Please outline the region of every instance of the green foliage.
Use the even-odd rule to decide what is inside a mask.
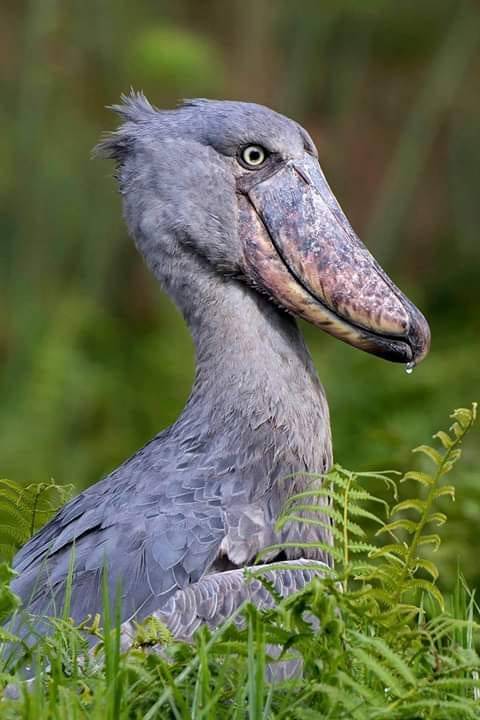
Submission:
[[[445,407],[466,400],[480,381],[478,345],[478,280],[480,207],[476,180],[480,161],[478,62],[465,63],[480,38],[478,8],[471,2],[386,3],[382,0],[306,2],[299,13],[296,3],[232,3],[227,13],[221,4],[183,0],[171,5],[144,0],[121,4],[108,0],[95,6],[95,23],[90,3],[32,0],[28,3],[4,3],[0,9],[8,59],[0,118],[0,200],[3,210],[0,220],[0,474],[18,482],[54,477],[72,482],[78,491],[112,468],[177,416],[189,392],[192,375],[192,346],[182,323],[157,291],[127,241],[109,171],[87,160],[91,147],[114,120],[100,108],[130,86],[147,89],[156,105],[167,108],[189,92],[261,101],[302,120],[320,142],[322,163],[353,223],[402,287],[406,287],[431,321],[434,344],[428,360],[411,377],[307,328],[309,343],[329,397],[337,458],[351,468],[405,467],[411,445],[439,423]],[[478,482],[478,428],[456,476],[457,502],[448,508],[448,525],[440,529],[444,542],[435,556],[439,589],[452,589],[459,556],[472,585],[479,584],[478,541],[480,486]],[[205,656],[179,679],[196,649],[181,647],[171,668],[131,653],[119,663],[123,673],[133,664],[121,717],[141,717],[150,710],[155,689],[176,686],[170,706],[161,705],[158,714],[188,715],[192,678],[207,672]],[[108,717],[104,675],[84,672],[66,679],[59,660],[58,676],[46,687],[40,682],[29,702],[0,710],[12,717]],[[203,716],[243,715],[246,670],[239,660],[245,640],[232,640],[238,653],[231,662],[218,637],[209,646],[211,697]],[[448,631],[446,641],[467,647],[475,609],[458,582],[445,600],[447,614],[468,624]],[[304,687],[285,694],[284,711],[278,693],[268,701],[278,717],[319,714]],[[419,548],[427,562],[437,544],[435,527]],[[365,518],[358,523],[373,546],[385,538],[369,538],[373,520]],[[226,673],[220,675],[211,655],[217,647]],[[444,512],[449,495],[437,500],[436,511]],[[411,479],[400,487],[414,497]]]
[[[121,652],[119,618],[112,617],[106,596],[103,629],[97,619],[76,629],[66,616],[52,621],[53,635],[40,641],[32,656],[39,670],[27,691],[7,663],[0,671],[2,683],[16,679],[20,700],[4,699],[2,719],[46,720],[51,718],[100,719],[213,718],[363,720],[463,720],[480,717],[480,658],[477,651],[480,634],[480,609],[459,572],[453,594],[443,596],[437,588],[437,566],[423,553],[441,543],[436,527],[445,521],[436,504],[454,496],[453,486],[445,481],[460,456],[460,445],[476,418],[475,407],[454,411],[451,429],[436,434],[441,450],[423,444],[414,450],[431,462],[431,471],[409,470],[397,483],[392,472],[355,473],[337,466],[325,477],[323,488],[301,493],[290,500],[279,522],[280,526],[292,520],[329,525],[329,519],[335,520],[336,568],[329,576],[316,578],[303,591],[284,599],[276,598],[276,607],[265,612],[249,604],[242,611],[244,624],[239,628],[234,617],[213,632],[201,627],[191,644],[176,642],[162,625],[151,618],[137,627],[136,638],[128,651]],[[270,682],[270,673],[287,661],[302,661],[303,675],[291,680]],[[387,488],[394,503],[391,508],[369,488],[377,481]],[[315,509],[310,500],[333,498],[333,505]],[[398,493],[412,486],[419,494],[399,499]],[[94,653],[88,651],[88,636],[99,640]],[[4,573],[2,589],[9,578]]]
[[[9,586],[11,579],[15,576],[15,572],[9,567],[7,563],[3,562],[0,565],[0,624],[5,623],[12,614],[20,605],[20,600],[11,590]],[[0,643],[12,641],[15,639],[13,635],[0,626]]]
[[[133,645],[137,647],[145,647],[153,645],[164,645],[170,643],[173,639],[171,633],[162,622],[156,617],[152,616],[140,623],[135,623],[135,635]]]
[[[318,144],[323,167],[353,225],[397,283],[423,310],[432,326],[433,346],[427,361],[408,378],[401,369],[347,347],[311,327],[308,340],[330,403],[336,459],[347,468],[405,467],[412,444],[442,422],[444,408],[466,402],[480,382],[477,300],[480,210],[476,192],[480,156],[478,72],[476,62],[464,66],[471,47],[480,41],[478,4],[466,1],[387,3],[383,0],[333,0],[301,4],[256,0],[246,4],[197,1],[120,3],[109,0],[97,4],[94,23],[90,3],[31,0],[27,3],[0,3],[0,25],[8,38],[0,122],[0,477],[28,483],[50,478],[75,484],[77,492],[99,479],[176,418],[188,396],[192,381],[193,349],[182,321],[159,291],[128,240],[109,166],[87,159],[101,132],[113,128],[117,120],[103,108],[131,86],[145,89],[158,107],[170,107],[189,94],[260,101],[303,122]],[[472,583],[480,583],[480,568],[475,550],[480,499],[475,450],[473,443],[457,478],[458,498],[449,514],[448,537],[438,556],[442,586],[452,586],[459,554]]]
[[[442,452],[425,444],[415,448],[413,453],[423,453],[435,467],[433,473],[411,470],[404,474],[399,484],[412,480],[420,489],[420,496],[406,498],[396,502],[390,510],[382,498],[374,496],[363,484],[379,478],[390,488],[395,499],[398,491],[393,472],[372,473],[354,473],[336,465],[328,475],[322,488],[300,493],[291,497],[278,524],[281,529],[286,523],[298,521],[323,527],[331,532],[335,539],[334,555],[337,579],[341,579],[343,589],[352,597],[357,597],[366,615],[396,632],[407,621],[419,615],[426,595],[435,599],[443,610],[443,597],[436,584],[440,572],[434,562],[421,552],[429,545],[436,552],[440,545],[440,536],[434,530],[446,522],[446,514],[433,508],[441,497],[454,498],[454,486],[444,483],[445,476],[451,471],[460,457],[463,438],[475,422],[477,409],[475,403],[471,410],[459,409],[452,414],[453,424],[448,432],[440,431],[434,436],[442,446]],[[362,518],[380,525],[374,536],[384,541],[380,546],[365,541],[365,531],[357,522]],[[387,506],[388,518],[386,522],[365,507],[366,502],[371,506],[379,503]],[[323,518],[319,518],[318,506],[310,502],[316,498],[321,504]],[[319,544],[322,550],[328,549],[325,544]],[[334,504],[324,505],[330,498]]]
[[[0,479],[0,554],[8,559],[41,527],[46,523],[55,512],[63,506],[72,494],[73,486],[61,486],[52,481],[48,483],[40,483],[23,486],[6,479]]]

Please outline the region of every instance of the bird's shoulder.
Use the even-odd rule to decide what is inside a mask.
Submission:
[[[51,586],[65,582],[73,552],[77,580],[81,583],[81,578],[98,577],[106,562],[114,561],[113,577],[120,578],[126,589],[125,594],[134,597],[137,591],[131,584],[142,587],[150,594],[158,596],[199,579],[214,559],[225,533],[225,521],[215,484],[212,493],[208,492],[208,476],[211,468],[188,462],[170,447],[167,436],[164,441],[160,438],[146,446],[104,479],[73,499],[19,551],[14,561],[14,568],[19,575],[14,584],[22,598],[31,592],[33,583],[45,566]]]

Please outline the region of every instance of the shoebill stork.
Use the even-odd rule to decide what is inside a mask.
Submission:
[[[33,616],[49,616],[61,609],[72,556],[73,583],[69,614],[77,621],[102,610],[102,574],[107,566],[111,597],[120,587],[122,620],[141,619],[156,611],[178,637],[188,637],[202,620],[215,626],[248,596],[260,603],[268,602],[264,588],[246,583],[242,569],[253,562],[258,552],[272,544],[319,540],[332,544],[329,531],[293,524],[277,534],[274,524],[287,498],[307,485],[307,474],[327,472],[332,461],[328,405],[310,355],[294,317],[298,316],[349,344],[390,361],[408,364],[421,362],[429,348],[429,328],[423,316],[387,276],[355,234],[323,175],[313,140],[299,124],[267,108],[250,103],[194,100],[168,112],[155,109],[142,94],[133,94],[114,107],[124,123],[98,146],[99,154],[115,160],[125,218],[130,233],[152,272],[183,314],[196,346],[196,372],[192,392],[180,417],[107,477],[68,503],[16,556],[13,588]],[[315,571],[301,568],[302,552],[289,547],[282,557],[294,565],[270,574],[284,595],[307,583]],[[311,551],[320,569],[330,562],[327,552]]]

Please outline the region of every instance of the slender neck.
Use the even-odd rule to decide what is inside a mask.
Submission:
[[[238,437],[240,424],[244,439],[246,426],[254,437],[257,428],[267,422],[281,437],[277,441],[289,444],[291,450],[313,471],[323,470],[316,458],[330,457],[330,429],[327,403],[306,345],[294,319],[278,308],[264,296],[237,280],[219,277],[202,264],[176,275],[176,281],[162,282],[181,310],[189,326],[196,347],[196,375],[190,399],[178,422],[180,426],[190,422],[193,414],[198,427],[202,418],[207,432]]]
[[[197,315],[190,327],[195,344],[197,364],[195,381],[192,395],[208,396],[215,406],[225,405],[249,412],[262,407],[277,413],[291,405],[293,409],[301,397],[312,392],[317,395],[318,380],[309,354],[295,320],[277,308],[263,296],[236,281],[227,281],[218,287],[216,301],[202,307],[201,318]]]

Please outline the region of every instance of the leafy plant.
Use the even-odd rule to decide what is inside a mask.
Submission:
[[[471,409],[456,410],[452,415],[453,423],[448,432],[440,431],[434,437],[441,443],[442,451],[424,444],[413,451],[424,454],[433,465],[433,472],[411,470],[401,477],[400,485],[412,480],[424,493],[398,501],[398,487],[391,473],[354,473],[337,466],[325,478],[324,487],[297,494],[290,499],[279,522],[279,528],[292,521],[320,526],[334,533],[336,545],[333,551],[337,568],[331,577],[316,580],[304,593],[282,601],[287,626],[301,629],[296,639],[290,638],[289,647],[295,646],[302,654],[309,674],[317,675],[322,697],[320,705],[335,717],[369,718],[406,717],[477,717],[479,712],[474,703],[480,690],[478,677],[479,659],[474,650],[472,638],[480,627],[473,619],[477,606],[463,585],[457,589],[458,602],[455,615],[445,612],[445,601],[436,584],[438,570],[434,562],[421,553],[428,547],[438,551],[440,536],[430,528],[444,524],[447,518],[435,508],[441,497],[454,497],[454,487],[443,481],[461,456],[461,443],[475,421],[477,408],[475,403]],[[385,502],[363,487],[363,482],[379,479],[388,485],[395,501],[385,521],[364,505]],[[359,522],[362,518],[380,526],[370,541]],[[310,633],[303,618],[305,607],[317,620],[318,630]],[[469,630],[468,643],[458,644],[458,634]],[[335,503],[325,507],[324,503],[330,496]],[[336,522],[336,528],[330,528],[330,518]],[[312,499],[323,501],[321,505],[312,504]],[[306,630],[308,640],[302,637]]]
[[[413,602],[426,593],[433,597],[443,610],[443,598],[435,583],[440,572],[432,560],[421,554],[428,545],[436,552],[441,544],[440,535],[431,528],[443,525],[448,517],[434,508],[439,498],[456,496],[453,485],[442,482],[461,456],[461,443],[476,420],[477,405],[473,403],[472,410],[458,409],[452,415],[453,423],[448,432],[440,431],[433,436],[441,443],[443,452],[425,444],[415,448],[413,453],[421,453],[429,459],[434,467],[433,472],[410,470],[401,477],[400,484],[413,481],[425,490],[423,496],[411,497],[398,501],[398,484],[394,481],[395,471],[355,473],[336,465],[326,477],[323,487],[296,494],[289,499],[278,522],[279,530],[292,521],[318,526],[333,534],[336,543],[332,550],[326,543],[308,543],[305,547],[330,551],[336,562],[336,574],[345,591],[361,585],[356,594],[370,607],[370,611],[388,625],[401,622],[401,615],[419,615],[422,606]],[[383,498],[377,497],[364,487],[364,482],[379,479],[389,487],[396,502],[391,509]],[[359,518],[380,525],[373,540],[388,538],[381,546],[366,541],[366,530],[358,523]],[[387,523],[367,507],[376,504],[384,505],[388,518]]]
[[[61,486],[54,482],[31,484],[24,487],[12,481],[5,479],[0,479],[0,553],[8,559],[41,527],[46,523],[54,513],[62,507],[72,494],[73,489],[72,485]]]
[[[474,403],[471,410],[461,409],[455,410],[451,417],[454,421],[449,432],[439,431],[434,436],[442,445],[443,453],[427,445],[421,445],[412,451],[426,456],[434,465],[433,473],[411,470],[404,475],[401,482],[412,480],[426,490],[424,497],[409,498],[398,503],[391,510],[392,519],[378,531],[377,535],[383,534],[389,536],[393,542],[373,552],[370,557],[383,559],[377,571],[383,578],[388,575],[393,591],[385,604],[395,606],[408,613],[412,609],[416,614],[421,608],[403,604],[404,597],[426,592],[433,596],[443,609],[443,599],[438,589],[434,584],[438,577],[438,569],[432,561],[421,555],[421,549],[431,545],[434,551],[438,550],[441,540],[438,532],[432,532],[432,528],[439,527],[447,521],[447,515],[434,509],[437,499],[447,496],[454,499],[455,490],[453,485],[443,483],[444,478],[452,469],[461,456],[461,446],[463,439],[476,420],[477,407]],[[399,538],[398,533],[403,531],[408,538],[402,542]],[[414,518],[408,518],[403,514],[407,511],[412,511]],[[430,579],[425,579],[419,575],[424,571]]]
[[[46,720],[52,718],[129,718],[249,718],[351,720],[463,720],[480,717],[480,658],[477,653],[480,609],[459,572],[454,594],[444,597],[438,588],[435,563],[424,553],[437,550],[440,540],[436,527],[447,519],[438,511],[437,502],[454,496],[453,486],[444,480],[460,457],[460,445],[476,418],[476,405],[469,410],[455,410],[450,430],[436,434],[442,450],[423,445],[415,450],[432,463],[433,471],[410,470],[397,481],[393,473],[355,473],[337,466],[324,479],[324,485],[292,498],[279,521],[280,526],[291,520],[330,527],[334,519],[336,571],[312,581],[303,591],[277,601],[272,610],[262,610],[250,604],[243,609],[244,624],[239,628],[234,617],[213,632],[202,626],[191,644],[175,641],[163,627],[150,620],[138,627],[137,637],[128,650],[121,652],[119,619],[111,616],[107,597],[103,630],[96,618],[90,627],[76,628],[66,617],[52,621],[53,635],[40,641],[34,655],[39,670],[28,691],[22,687],[20,700],[4,699],[2,717]],[[392,495],[393,508],[367,488],[376,480],[386,485]],[[279,681],[280,671],[293,661],[303,672],[287,681]],[[88,653],[86,639],[94,635],[100,641],[99,652]],[[411,487],[420,489],[420,496],[398,499],[399,491]],[[334,505],[315,507],[311,500],[333,498]],[[7,667],[0,676],[5,683]]]

